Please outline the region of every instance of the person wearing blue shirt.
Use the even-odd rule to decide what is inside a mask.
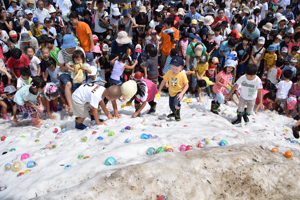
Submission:
[[[121,54],[125,54],[127,53],[127,49],[128,47],[131,51],[132,55],[131,55],[133,60],[136,60],[136,55],[135,50],[132,45],[131,43],[131,39],[127,36],[126,36],[123,38],[119,37],[120,32],[119,31],[117,39],[113,40],[111,46],[111,50],[112,54],[111,55],[111,59],[113,59]],[[120,43],[116,42],[119,40]],[[123,32],[122,30],[121,32]]]
[[[287,9],[283,11],[282,14],[284,16],[288,19],[289,18],[294,20],[295,18],[294,14],[292,11],[291,13],[292,7],[293,6],[289,5],[285,8]]]
[[[190,8],[191,12],[190,12],[185,15],[185,19],[186,17],[190,17],[192,19],[190,20],[196,19],[198,22],[198,18],[199,19],[201,15],[198,13],[196,11],[197,4],[196,3],[192,3],[190,6]]]
[[[244,36],[248,36],[250,37],[252,41],[260,36],[260,32],[258,28],[255,27],[257,26],[253,23],[249,22],[246,27],[242,30],[241,34]]]
[[[294,66],[297,64],[297,59],[295,58],[291,58],[288,65],[286,65],[282,70],[282,74],[285,70],[290,69],[293,73],[293,75],[291,79],[292,81],[292,78],[296,76],[297,70],[298,69]],[[282,79],[283,81],[283,78]]]
[[[220,45],[218,59],[219,57],[219,61],[218,68],[219,68],[223,66],[223,62],[228,58],[226,57],[230,54],[230,50],[235,47],[236,41],[235,39],[231,38],[227,41],[225,41]]]

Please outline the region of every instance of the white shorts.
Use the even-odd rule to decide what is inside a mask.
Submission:
[[[89,117],[89,110],[93,108],[94,107],[89,104],[91,103],[82,104],[78,103],[72,99],[72,102],[73,112],[76,117],[79,117],[84,118]]]

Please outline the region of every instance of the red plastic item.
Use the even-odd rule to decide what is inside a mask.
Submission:
[[[163,197],[159,196],[157,200],[165,200]]]
[[[3,136],[1,137],[1,141],[3,141],[7,138],[4,136]]]
[[[58,129],[56,127],[54,130],[54,133],[58,133]]]
[[[92,133],[92,134],[96,134],[98,132],[95,131],[93,132]]]
[[[184,125],[184,127],[187,127],[187,125]]]
[[[21,176],[25,174],[22,172],[19,173],[20,177]]]

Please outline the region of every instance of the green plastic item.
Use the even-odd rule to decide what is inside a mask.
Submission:
[[[157,153],[164,152],[165,152],[165,148],[164,147],[160,147],[157,149]]]
[[[226,146],[228,143],[226,140],[222,140],[220,141],[225,143]]]
[[[19,136],[22,138],[25,138],[25,136],[23,135]]]
[[[113,136],[115,133],[116,132],[110,131],[108,134],[108,136]]]
[[[105,131],[104,129],[104,133],[108,133],[110,131],[106,129]]]
[[[85,156],[81,154],[80,154],[78,157],[78,159],[81,159]]]

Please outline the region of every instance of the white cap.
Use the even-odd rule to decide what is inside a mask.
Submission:
[[[97,71],[97,68],[94,66],[90,66],[91,73],[89,74],[88,75],[88,76],[92,76],[96,75]]]
[[[263,37],[259,37],[258,40],[258,44],[263,44],[264,46],[265,42],[265,38]]]
[[[161,12],[163,10],[164,6],[163,5],[159,5],[157,9],[154,11],[159,12]]]
[[[102,49],[104,51],[109,51],[109,48],[107,44],[103,44]]]

